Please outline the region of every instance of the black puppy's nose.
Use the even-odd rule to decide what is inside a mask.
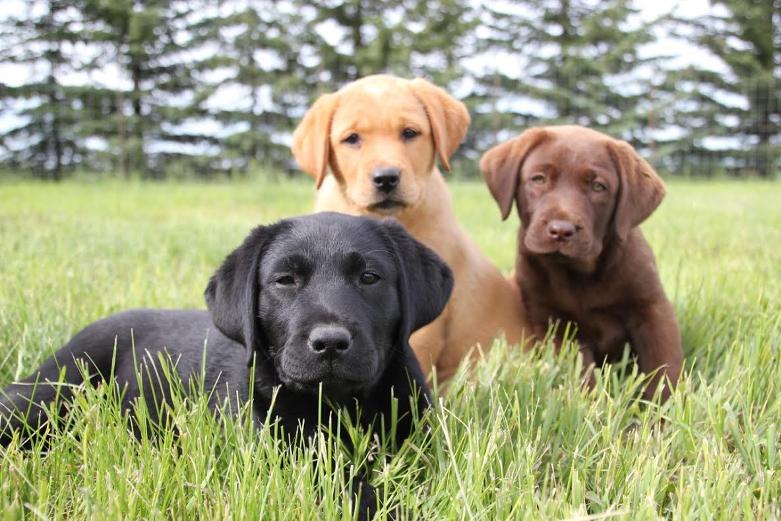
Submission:
[[[400,180],[400,169],[395,167],[382,167],[374,170],[372,174],[372,180],[375,187],[378,190],[385,193],[389,193],[395,189],[398,185]]]
[[[309,347],[317,354],[327,356],[331,356],[345,351],[351,347],[352,337],[349,331],[343,327],[330,325],[328,326],[317,326],[309,333],[308,343]]]
[[[547,231],[550,237],[559,241],[565,241],[573,237],[578,230],[578,227],[572,222],[564,220],[551,220],[547,226]]]

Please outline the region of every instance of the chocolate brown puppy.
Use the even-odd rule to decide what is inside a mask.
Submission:
[[[661,398],[667,399],[679,376],[683,361],[680,332],[673,308],[662,287],[652,251],[638,227],[660,204],[665,194],[664,183],[650,165],[627,143],[580,126],[550,126],[530,129],[518,136],[489,150],[481,159],[480,167],[491,193],[500,206],[503,220],[508,217],[515,201],[521,222],[515,276],[534,335],[542,339],[552,323],[574,322],[585,368],[617,359],[628,341],[642,373],[654,373],[644,392],[645,398],[651,398],[662,383]],[[564,327],[558,327],[559,340]]]

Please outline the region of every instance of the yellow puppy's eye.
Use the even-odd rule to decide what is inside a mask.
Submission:
[[[347,144],[354,145],[359,143],[360,139],[359,135],[356,133],[352,133],[342,140],[342,142]]]
[[[420,134],[417,130],[410,128],[406,128],[402,131],[401,136],[403,140],[409,140],[413,139],[419,135]]]
[[[546,180],[545,176],[541,174],[536,174],[530,178],[531,182],[535,184],[544,184]]]
[[[593,191],[598,192],[602,192],[607,190],[607,186],[605,184],[598,182],[593,182],[591,186]]]

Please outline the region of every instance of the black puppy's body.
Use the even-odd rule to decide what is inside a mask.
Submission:
[[[28,377],[5,388],[0,399],[0,412],[12,428],[6,428],[0,439],[6,445],[11,435],[26,424],[36,430],[49,420],[38,404],[50,404],[57,398],[63,403],[70,399],[75,385],[83,383],[82,373],[86,370],[93,385],[112,377],[123,391],[122,409],[132,411],[133,402],[141,396],[146,400],[153,421],[158,422],[160,406],[170,402],[170,389],[162,365],[169,360],[174,364],[185,389],[189,389],[190,379],[203,377],[203,390],[214,390],[210,399],[215,409],[229,397],[234,397],[231,408],[247,401],[249,388],[246,384],[249,372],[243,347],[220,333],[213,323],[208,312],[197,310],[165,310],[139,309],[118,313],[87,326]],[[61,370],[65,376],[59,384]]]
[[[171,403],[171,391],[163,364],[173,364],[185,390],[198,389],[208,394],[211,409],[235,414],[249,398],[251,369],[244,346],[228,338],[217,329],[207,311],[187,310],[136,309],[118,313],[89,325],[45,362],[30,376],[6,387],[0,400],[0,413],[17,412],[7,417],[13,427],[2,432],[2,444],[7,444],[14,430],[27,426],[37,430],[47,419],[43,409],[31,404],[48,404],[57,399],[64,403],[71,398],[74,386],[83,383],[82,368],[77,367],[77,359],[89,373],[93,384],[105,381],[113,374],[113,379],[122,391],[122,408],[132,413],[135,400],[142,396],[148,406],[149,420],[159,424],[166,405]],[[409,397],[415,392],[421,408],[425,407],[426,391],[418,368],[408,360],[404,364],[392,365],[379,383],[367,392],[348,397],[327,396],[331,405],[358,405],[365,427],[379,415],[390,411],[391,390],[399,402],[399,411],[409,413]],[[273,418],[279,419],[288,434],[294,435],[303,419],[306,436],[317,428],[318,409],[324,406],[316,393],[294,391],[279,385],[274,401]],[[266,418],[271,402],[267,380],[259,380],[252,401],[253,420],[258,424]],[[410,433],[409,414],[402,419],[396,442],[401,443]],[[57,383],[61,370],[65,371],[64,385]],[[419,389],[413,390],[411,384],[417,384]]]
[[[408,342],[410,333],[434,320],[444,307],[452,288],[452,272],[433,252],[410,237],[399,224],[330,213],[323,213],[286,220],[253,230],[241,246],[228,256],[210,281],[205,294],[210,311],[141,309],[119,313],[87,326],[28,378],[5,389],[0,400],[0,442],[7,444],[14,432],[26,425],[36,430],[49,420],[44,411],[58,396],[66,404],[74,386],[57,384],[62,370],[65,384],[81,384],[84,366],[93,384],[112,378],[124,390],[122,406],[132,413],[134,400],[144,398],[154,421],[163,420],[171,390],[162,365],[170,360],[186,389],[201,389],[209,394],[213,411],[236,410],[250,399],[256,424],[272,414],[292,436],[303,424],[305,436],[318,428],[320,389],[330,406],[342,407],[352,416],[360,408],[360,424],[375,428],[381,416],[389,427],[394,398],[397,403],[396,443],[400,444],[410,433],[413,416],[429,404],[426,383]],[[373,509],[370,490],[365,491],[361,514]],[[198,386],[189,386],[195,377]]]

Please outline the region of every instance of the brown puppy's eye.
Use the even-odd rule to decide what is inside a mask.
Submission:
[[[360,279],[360,283],[363,285],[371,285],[377,283],[380,279],[379,275],[372,272],[366,271],[361,274]]]
[[[598,192],[602,192],[607,190],[607,186],[605,184],[598,182],[593,182],[591,186],[593,191]]]
[[[291,275],[283,275],[278,277],[277,277],[275,281],[276,285],[281,286],[294,286],[296,283],[295,277]]]
[[[403,140],[409,140],[413,139],[419,135],[420,134],[417,130],[410,128],[406,128],[402,131],[401,136]]]
[[[359,135],[356,133],[351,133],[351,134],[346,137],[346,138],[342,140],[342,142],[347,144],[354,145],[359,143],[360,139]]]
[[[545,175],[540,174],[536,174],[529,179],[532,183],[540,185],[545,183],[546,179]]]

